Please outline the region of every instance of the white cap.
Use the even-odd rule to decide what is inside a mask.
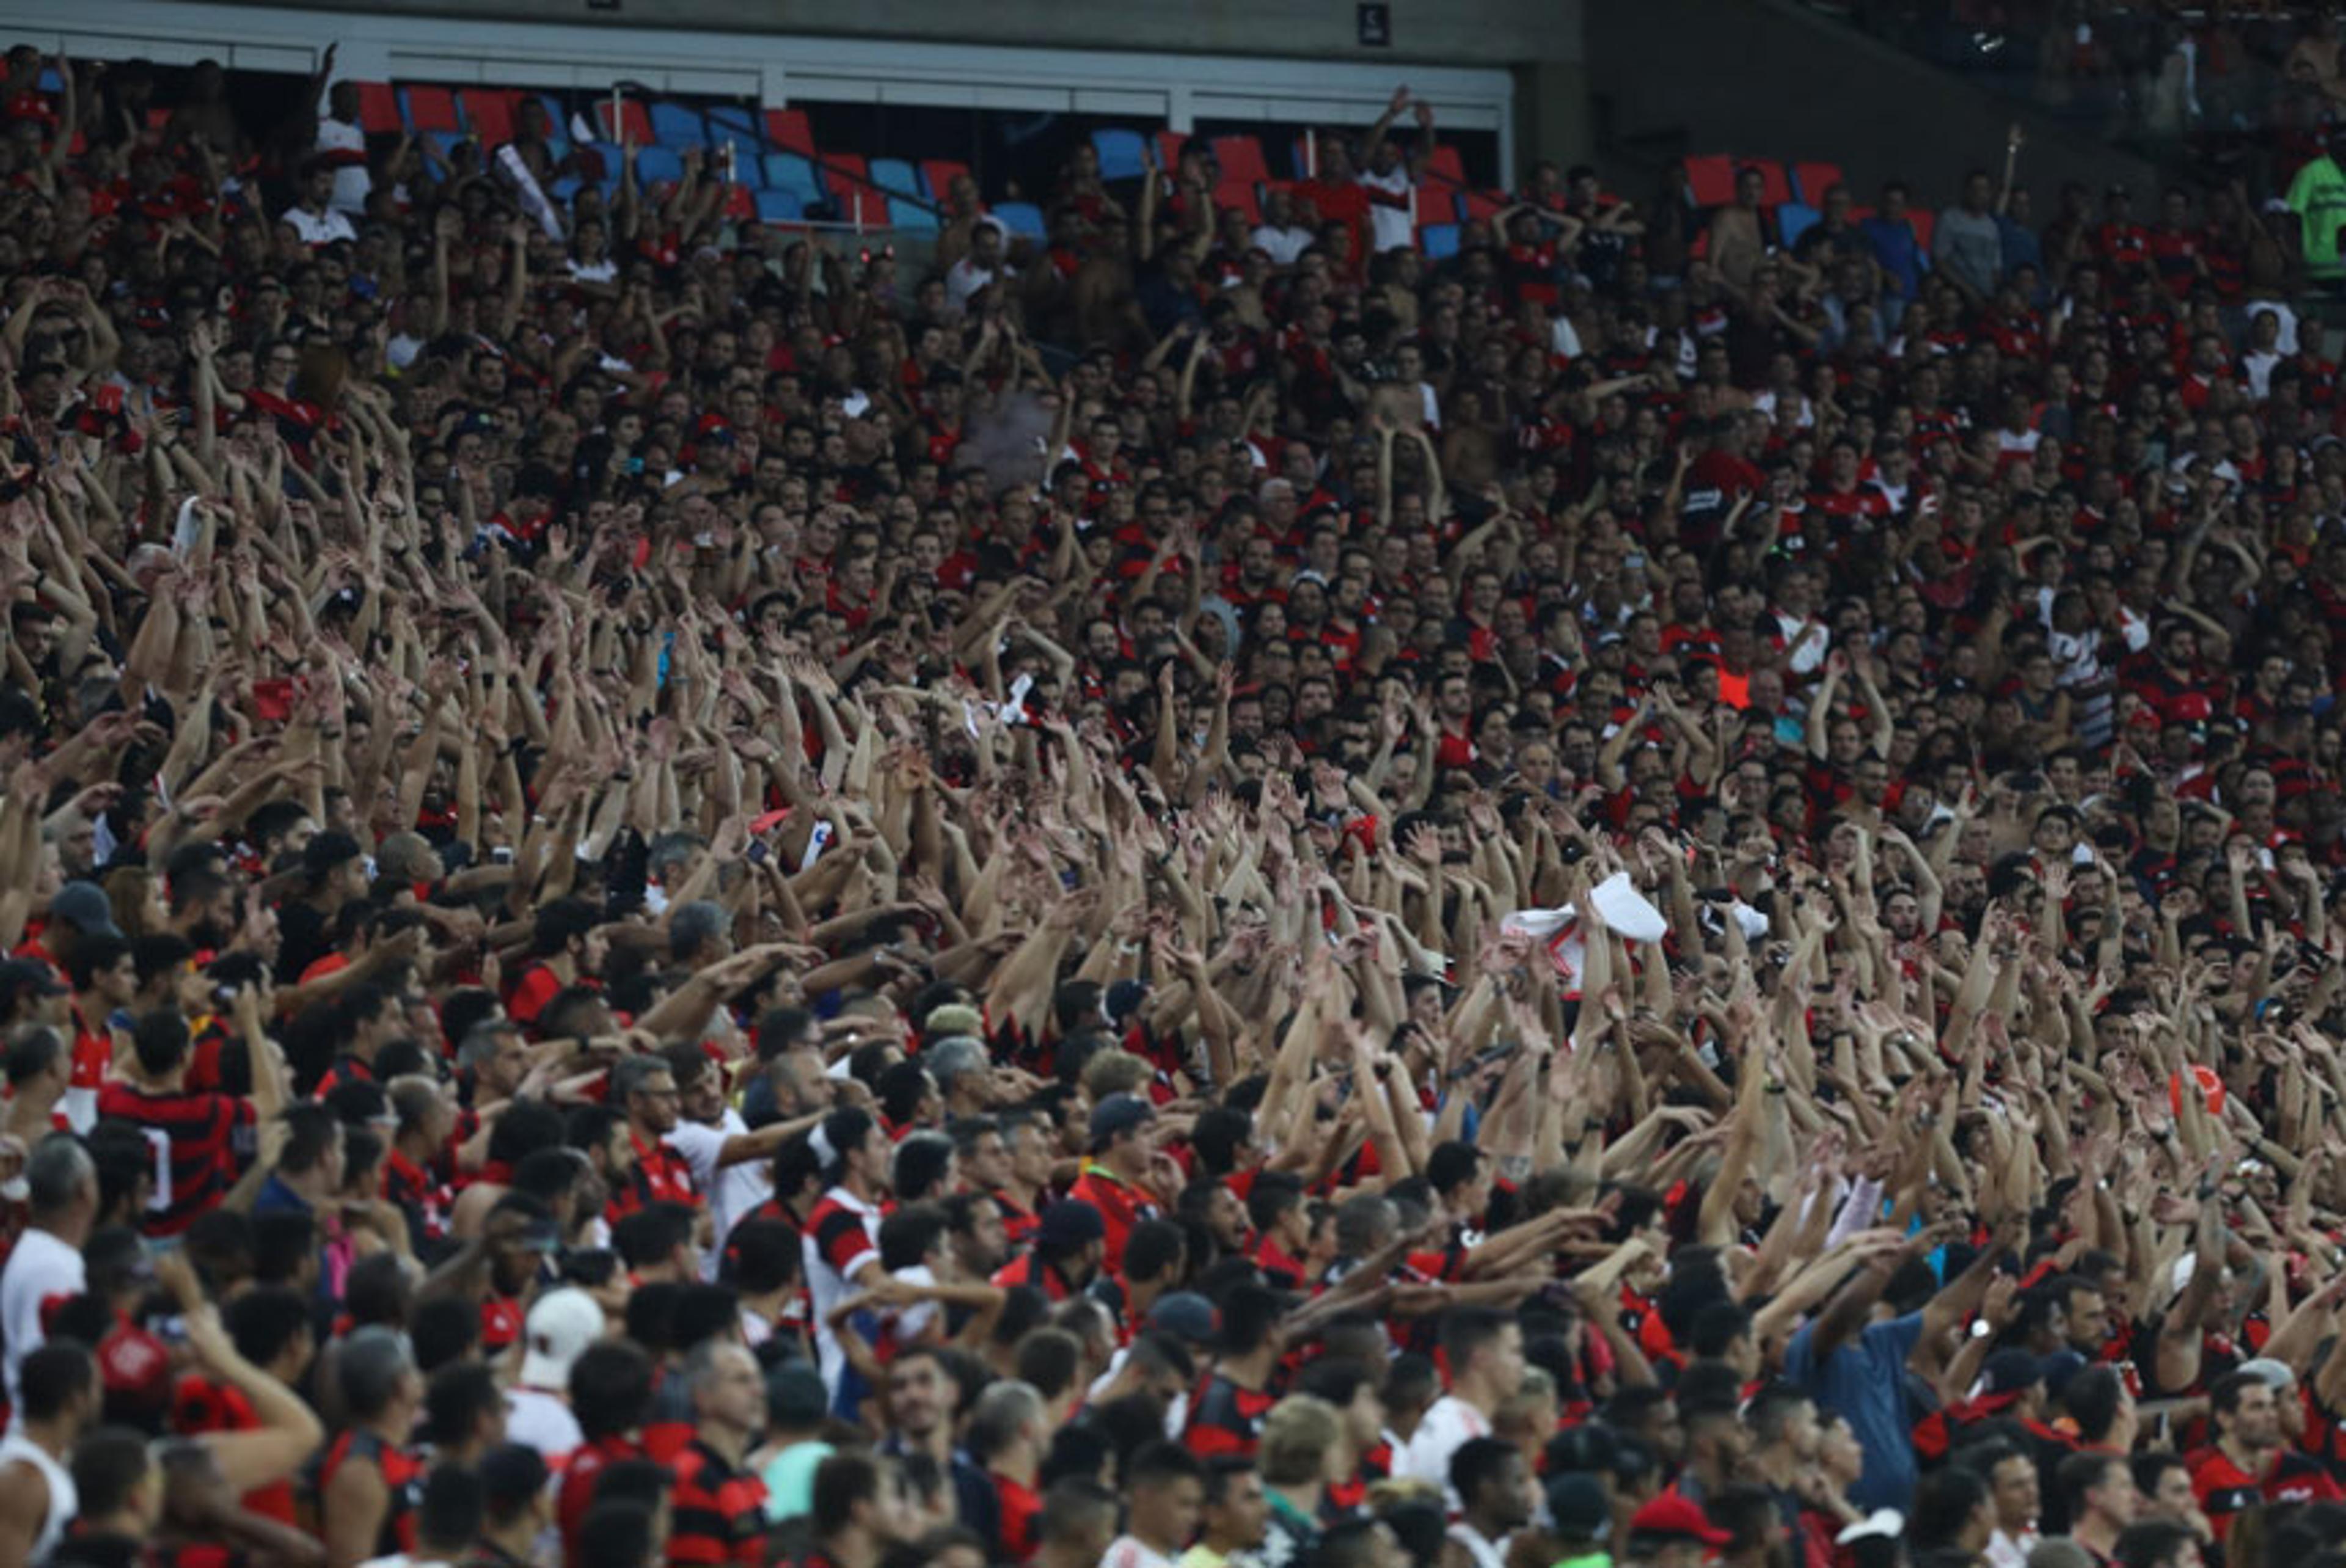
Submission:
[[[525,1351],[520,1373],[522,1384],[556,1392],[566,1389],[571,1366],[586,1349],[606,1335],[605,1315],[599,1304],[583,1289],[565,1287],[541,1297],[531,1308],[525,1323]]]

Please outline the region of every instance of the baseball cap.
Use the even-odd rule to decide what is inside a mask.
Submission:
[[[1154,1304],[1147,1315],[1147,1325],[1192,1345],[1205,1346],[1214,1344],[1219,1329],[1218,1316],[1213,1302],[1197,1292],[1178,1291],[1168,1294]]]
[[[2037,1358],[2025,1349],[2008,1349],[1995,1352],[1987,1358],[1982,1378],[1983,1392],[1989,1394],[2013,1394],[2043,1380],[2045,1374],[2043,1364]]]
[[[1080,1199],[1066,1199],[1051,1204],[1040,1216],[1036,1236],[1040,1244],[1058,1249],[1066,1249],[1105,1238],[1106,1229],[1103,1217],[1094,1205]]]
[[[984,1021],[977,1008],[964,1003],[948,1003],[933,1010],[924,1020],[923,1033],[924,1038],[933,1041],[958,1035],[976,1036],[983,1033]]]
[[[1545,1493],[1548,1509],[1557,1533],[1575,1540],[1601,1541],[1609,1533],[1610,1506],[1603,1483],[1594,1475],[1581,1472],[1566,1472],[1549,1481]]]
[[[1630,1521],[1631,1534],[1693,1540],[1713,1547],[1724,1546],[1732,1540],[1731,1534],[1712,1525],[1699,1506],[1681,1494],[1667,1491],[1640,1507]]]
[[[606,1325],[602,1308],[584,1289],[563,1288],[547,1293],[534,1304],[525,1321],[525,1352],[521,1369],[521,1380],[528,1386],[556,1390],[566,1388],[571,1366],[586,1349],[603,1337]]]
[[[48,966],[35,960],[12,959],[0,962],[0,1013],[12,1009],[26,996],[53,996],[65,993],[68,989]]]
[[[2267,1357],[2258,1357],[2244,1362],[2237,1369],[2239,1372],[2256,1379],[2276,1393],[2286,1391],[2295,1385],[2296,1378],[2291,1369],[2281,1361]]]
[[[98,935],[118,938],[123,934],[113,920],[111,906],[103,890],[94,882],[78,881],[66,883],[50,900],[49,912],[52,919],[67,923],[82,935]]]
[[[1154,1120],[1154,1107],[1146,1100],[1133,1094],[1119,1092],[1106,1096],[1096,1105],[1091,1113],[1089,1127],[1090,1140],[1095,1146],[1102,1145],[1118,1135]]]

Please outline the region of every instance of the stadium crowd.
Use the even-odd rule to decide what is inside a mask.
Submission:
[[[730,219],[713,168],[607,197],[526,110],[509,148],[437,150],[359,131],[355,86],[319,76],[315,116],[255,128],[217,68],[186,81],[14,50],[0,86],[1,456],[0,1025],[3,1029],[0,1565],[410,1565],[1412,1568],[2299,1568],[2346,1551],[2346,1085],[2340,654],[2346,626],[2346,461],[2336,367],[2290,304],[2305,258],[2242,192],[2030,221],[1980,176],[1920,246],[1902,193],[1779,247],[1755,199],[1708,216],[1634,208],[1551,166],[1440,266],[1411,246],[1411,170],[1439,132],[1406,91],[1252,229],[1214,205],[1207,150],[1118,190],[1078,156],[1029,248],[955,189],[933,269]]]

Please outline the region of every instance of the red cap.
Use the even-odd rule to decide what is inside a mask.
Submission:
[[[1667,1491],[1637,1509],[1629,1525],[1630,1535],[1647,1534],[1696,1540],[1709,1547],[1721,1547],[1731,1542],[1731,1534],[1712,1525],[1699,1506],[1675,1491]]]

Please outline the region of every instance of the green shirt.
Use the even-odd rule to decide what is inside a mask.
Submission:
[[[2286,203],[2300,218],[2303,258],[2310,276],[2331,279],[2346,276],[2346,263],[2341,263],[2338,231],[2346,222],[2346,174],[2333,158],[2325,155],[2302,167],[2292,181]]]
[[[1608,1553],[1597,1552],[1580,1556],[1562,1559],[1555,1564],[1553,1568],[1611,1568],[1612,1560]]]

